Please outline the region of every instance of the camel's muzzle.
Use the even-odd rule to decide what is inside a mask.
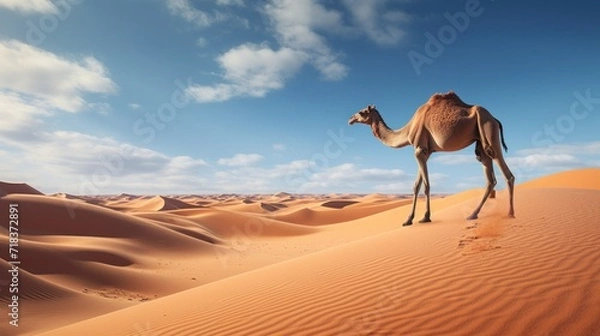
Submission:
[[[356,120],[354,116],[350,118],[348,122],[349,125],[354,125],[352,124],[356,123]]]

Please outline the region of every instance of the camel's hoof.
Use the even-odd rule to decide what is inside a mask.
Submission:
[[[476,215],[469,215],[471,216],[467,217],[467,220],[474,220],[478,218],[478,216]]]
[[[402,224],[403,227],[410,226],[413,224],[412,221],[408,221]]]
[[[510,214],[506,217],[511,218],[515,218],[515,215],[514,214]]]
[[[420,220],[419,219],[419,223],[427,223],[431,222],[431,219],[429,218],[424,218]]]

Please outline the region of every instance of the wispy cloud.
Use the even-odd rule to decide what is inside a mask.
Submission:
[[[0,0],[0,6],[7,9],[24,13],[28,14],[31,13],[41,13],[43,14],[56,13],[57,9],[55,5],[49,0]]]
[[[47,111],[45,102],[41,100],[31,97],[25,98],[20,94],[12,92],[8,92],[0,89],[0,111],[2,111],[3,122],[0,125],[0,141],[8,142],[17,141],[15,142],[29,141],[35,137],[36,133],[43,124],[42,118],[50,115],[50,111]]]
[[[203,48],[207,46],[208,45],[208,41],[204,38],[203,37],[199,37],[196,41],[196,46]]]
[[[286,148],[285,144],[277,143],[279,144],[273,144],[273,149],[276,151],[284,151]]]
[[[346,163],[328,168],[321,171],[315,172],[310,175],[305,182],[300,185],[299,190],[305,191],[316,192],[338,188],[367,183],[372,183],[374,186],[383,182],[389,182],[396,183],[400,180],[408,181],[413,178],[400,169],[362,168],[351,163]]]
[[[382,186],[394,183],[404,183],[408,186],[412,184],[413,177],[398,169],[364,168],[348,163],[321,169],[316,162],[309,160],[295,160],[290,162],[277,164],[271,167],[253,166],[239,166],[226,170],[216,171],[212,180],[215,187],[228,192],[273,192],[277,191],[318,193],[344,190],[379,191],[384,189]],[[406,192],[410,189],[393,189],[394,192]]]
[[[411,21],[410,16],[405,12],[398,10],[388,10],[389,1],[385,0],[381,1],[348,0],[344,0],[343,4],[347,7],[353,18],[352,22],[371,40],[380,45],[388,46],[398,44],[406,35],[405,29],[401,28]]]
[[[475,154],[471,155],[465,154],[458,154],[440,153],[439,155],[432,157],[431,161],[445,165],[458,165],[468,163],[472,163],[477,162],[476,157],[475,159]]]
[[[524,180],[530,178],[537,177],[544,174],[565,170],[578,168],[598,166],[598,157],[600,157],[600,141],[592,141],[594,142],[565,144],[556,144],[545,147],[523,149],[516,152],[516,156],[507,157],[507,162],[518,179]]]
[[[222,158],[218,160],[219,165],[234,166],[247,166],[255,164],[264,159],[263,155],[255,154],[237,154],[232,157],[228,158]]]
[[[107,115],[113,110],[111,105],[109,103],[103,102],[99,102],[101,103],[88,103],[88,106],[91,110],[103,115]]]
[[[217,5],[232,5],[243,6],[245,5],[243,1],[244,0],[216,0]]]
[[[546,154],[550,155],[565,154],[590,155],[600,155],[600,141],[595,141],[591,142],[585,143],[561,144],[555,144],[545,147],[524,149],[517,151],[518,155],[522,156],[538,154]]]
[[[177,16],[182,18],[186,21],[200,28],[204,28],[209,26],[216,22],[223,21],[226,17],[223,13],[217,12],[210,14],[204,11],[195,8],[192,3],[188,0],[167,0],[166,4],[169,11],[172,15]]]
[[[507,164],[521,167],[534,168],[552,169],[561,168],[571,168],[579,165],[583,162],[573,155],[567,154],[529,154],[531,155],[511,157],[507,158]]]
[[[137,103],[131,103],[127,105],[129,106],[128,107],[132,109],[133,110],[137,110],[141,108],[141,105]]]

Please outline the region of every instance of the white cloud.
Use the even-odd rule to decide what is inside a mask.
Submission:
[[[339,80],[347,76],[348,68],[341,61],[341,54],[333,51],[329,46],[325,38],[316,31],[334,32],[345,29],[342,19],[342,15],[339,11],[328,9],[315,0],[271,0],[265,5],[264,10],[276,31],[279,42],[283,46],[302,51],[310,56],[310,61],[321,73],[326,80]]]
[[[506,159],[508,164],[512,171],[516,176],[518,180],[522,181],[549,173],[557,172],[563,170],[597,166],[598,158],[600,154],[600,141],[584,143],[556,144],[546,147],[522,149],[517,151],[517,156],[511,156]]]
[[[243,0],[216,0],[217,5],[231,5],[244,6],[244,4]]]
[[[304,175],[307,175],[316,168],[316,162],[309,160],[303,159],[301,160],[295,160],[288,163],[275,165],[274,168],[267,172],[267,175],[275,177],[291,177],[296,176],[300,174],[305,173]]]
[[[377,0],[373,1],[357,0],[344,0],[343,3],[348,9],[352,15],[354,24],[365,33],[368,38],[380,45],[396,45],[407,33],[399,26],[410,21],[410,17],[406,13],[396,10],[387,10],[386,8],[389,1],[385,0],[381,1]]]
[[[284,86],[286,80],[295,74],[307,59],[303,53],[287,48],[282,48],[276,51],[265,45],[258,45],[247,43],[231,49],[218,57],[217,61],[224,72],[223,77],[227,82],[212,86],[192,85],[185,91],[198,102],[216,102],[225,101],[233,97],[240,96],[262,97],[270,91],[280,89]]]
[[[90,109],[106,114],[110,108],[109,104],[102,102],[88,103],[83,95],[91,93],[98,93],[107,94],[115,92],[117,86],[108,76],[108,72],[101,63],[94,58],[89,56],[76,60],[67,59],[46,51],[15,40],[0,41],[0,107],[3,114],[3,122],[0,126],[0,139],[5,143],[31,142],[38,141],[42,134],[41,128],[44,124],[44,119],[59,111],[77,112],[86,109]]]
[[[101,103],[88,103],[88,107],[92,110],[98,113],[103,115],[107,115],[113,110],[111,105],[109,103],[103,102],[99,102]]]
[[[479,184],[468,182],[460,182],[456,184],[456,189],[459,190],[463,190],[479,188],[484,188],[485,186],[485,182],[483,182]]]
[[[208,27],[214,23],[225,19],[224,15],[218,12],[212,15],[207,13],[207,12],[196,9],[189,0],[167,0],[166,4],[168,9],[172,15],[181,17],[186,21],[195,25],[200,28]]]
[[[127,105],[133,110],[137,110],[141,108],[141,105],[137,103],[131,103]]]
[[[385,191],[384,185],[388,186],[389,191],[399,193],[410,191],[414,177],[409,175],[398,169],[364,168],[348,163],[326,168],[322,168],[314,161],[302,159],[276,165],[271,167],[251,166],[238,166],[231,169],[216,171],[211,181],[214,187],[222,191],[251,193],[285,191],[293,193],[344,191],[349,192]],[[394,189],[400,184],[405,184],[410,189]],[[434,177],[437,181],[441,175]]]
[[[379,192],[394,193],[398,193],[405,194],[413,192],[414,181],[417,176],[403,175],[400,182],[397,182],[382,184],[375,185],[373,189]],[[431,193],[441,193],[449,191],[444,182],[448,177],[448,175],[441,173],[429,173],[429,178],[431,186]],[[422,188],[420,192],[424,192],[424,188]]]
[[[589,164],[591,157],[600,155],[600,141],[575,144],[557,144],[545,147],[523,149],[516,151],[516,155],[506,157],[507,163],[511,166],[526,167],[530,170],[536,168],[546,168],[550,170],[560,168],[565,168],[577,166],[583,166]],[[446,165],[452,165],[469,164],[477,162],[474,154],[450,154],[444,153],[434,157],[430,161]]]
[[[11,10],[29,14],[30,13],[40,13],[45,14],[56,13],[57,9],[55,5],[49,0],[0,0],[0,6]]]
[[[572,154],[574,153],[580,155],[600,155],[600,141],[595,141],[593,142],[584,143],[562,144],[555,144],[545,147],[540,147],[534,148],[524,149],[517,151],[517,155],[524,156],[536,154],[546,154],[550,155],[565,154]]]
[[[286,148],[285,144],[277,143],[278,144],[273,144],[273,149],[276,151],[284,151]]]
[[[207,166],[203,160],[184,156],[169,156],[153,150],[136,146],[107,137],[98,137],[77,132],[54,131],[42,133],[36,143],[24,143],[14,144],[11,151],[0,153],[3,163],[10,162],[10,165],[0,163],[0,174],[5,179],[16,181],[24,181],[40,188],[46,192],[64,192],[88,194],[129,192],[138,193],[180,193],[197,191],[207,183],[198,170]],[[45,173],[40,175],[40,171]]]
[[[3,121],[0,125],[0,129],[7,130],[24,127],[34,121],[37,116],[46,116],[51,114],[44,108],[44,102],[34,98],[26,99],[17,93],[0,90],[0,111],[2,111]]]
[[[389,193],[396,193],[401,194],[408,193],[412,192],[413,182],[406,180],[408,181],[404,181],[395,183],[383,184],[379,184],[374,187],[374,190],[378,192]]]
[[[218,160],[218,164],[222,165],[231,166],[247,166],[252,165],[264,159],[263,155],[255,154],[237,154],[230,158],[222,158]]]
[[[508,164],[522,167],[535,168],[545,168],[547,169],[565,167],[572,167],[582,163],[581,160],[574,156],[569,154],[533,154],[529,155],[516,157],[508,157],[507,160]]]
[[[431,161],[445,165],[456,165],[468,163],[473,163],[477,162],[474,152],[472,155],[464,154],[455,154],[441,153],[439,155],[432,157]]]
[[[400,169],[361,168],[354,164],[350,163],[345,163],[339,165],[327,168],[313,173],[307,178],[305,182],[300,185],[299,189],[305,191],[314,191],[314,192],[327,190],[333,188],[337,188],[363,184],[364,183],[398,182],[398,180],[407,180],[412,178]]]
[[[70,60],[46,51],[15,40],[0,41],[0,86],[1,94],[19,94],[19,98],[22,102],[45,106],[48,110],[55,109],[72,112],[79,111],[88,105],[83,97],[83,93],[112,93],[116,91],[117,86],[108,76],[108,71],[95,57],[87,56],[79,60]]]

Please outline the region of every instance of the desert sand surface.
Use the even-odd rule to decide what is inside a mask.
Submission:
[[[598,335],[600,331],[600,168],[562,172],[518,185],[515,194],[516,219],[506,218],[508,199],[503,189],[485,205],[477,221],[464,220],[480,200],[483,188],[432,199],[432,223],[400,227],[410,210],[411,198],[398,195],[294,195],[283,192],[271,195],[140,195],[86,196],[62,194],[45,195],[26,184],[0,183],[0,217],[9,218],[9,204],[19,204],[19,327],[9,326],[6,312],[1,318],[0,335],[468,335]],[[5,313],[10,303],[7,253],[0,262],[2,277],[0,298]],[[8,220],[1,220],[0,249],[8,251]],[[423,216],[423,202],[419,202],[417,217]]]

